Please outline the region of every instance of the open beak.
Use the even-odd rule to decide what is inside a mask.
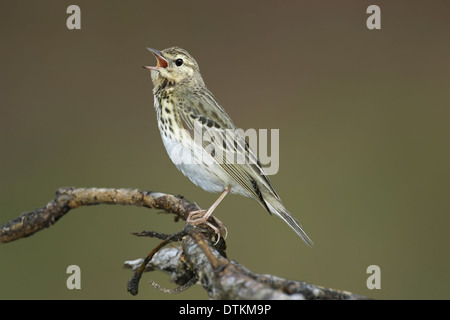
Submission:
[[[157,71],[162,68],[166,68],[168,67],[168,63],[166,59],[163,57],[161,52],[155,49],[150,48],[146,48],[154,54],[157,60],[157,65],[155,66],[144,66],[143,68],[150,70],[153,70]]]

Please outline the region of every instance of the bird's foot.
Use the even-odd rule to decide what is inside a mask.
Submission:
[[[198,210],[190,212],[186,221],[186,223],[188,223],[195,226],[197,225],[204,224],[208,225],[217,235],[217,240],[214,245],[216,245],[219,241],[221,236],[223,236],[225,240],[228,234],[228,233],[227,229],[223,223],[217,218],[211,215],[211,216],[215,221],[218,227],[214,226],[212,223],[208,222],[209,217],[208,212],[209,211],[205,210],[201,209],[202,210]]]

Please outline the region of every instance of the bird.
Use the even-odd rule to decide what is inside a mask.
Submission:
[[[313,243],[297,220],[285,207],[264,170],[260,162],[243,135],[237,128],[229,116],[205,84],[197,62],[187,51],[179,47],[171,47],[161,51],[151,48],[147,48],[155,57],[157,61],[156,66],[143,66],[150,71],[153,86],[154,106],[163,143],[170,158],[177,168],[196,185],[208,192],[220,193],[218,199],[206,210],[198,210],[190,213],[186,222],[195,225],[206,224],[213,228],[220,238],[219,230],[209,223],[208,219],[219,204],[229,193],[249,197],[260,203],[269,213],[279,217],[291,227],[309,247]]]

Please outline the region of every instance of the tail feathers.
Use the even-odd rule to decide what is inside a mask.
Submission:
[[[271,213],[272,213],[278,216],[288,224],[302,239],[308,246],[312,247],[313,243],[312,241],[305,232],[302,227],[299,223],[289,212],[283,205],[280,201],[276,201],[273,205],[267,202],[266,203],[270,209]]]

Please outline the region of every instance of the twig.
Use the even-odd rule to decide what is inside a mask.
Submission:
[[[133,295],[137,295],[139,282],[143,272],[147,265],[156,253],[167,244],[173,241],[176,241],[182,238],[186,233],[184,230],[183,231],[171,235],[167,237],[161,242],[146,256],[137,270],[133,276],[128,283],[127,290]]]

